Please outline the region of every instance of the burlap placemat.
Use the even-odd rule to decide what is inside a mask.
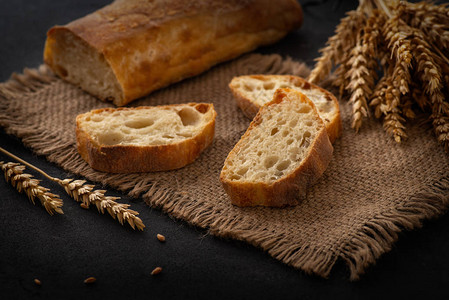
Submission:
[[[248,242],[266,251],[276,259],[300,269],[326,277],[338,259],[343,259],[349,267],[352,279],[356,279],[382,254],[390,250],[400,231],[419,227],[423,220],[441,215],[449,206],[449,157],[437,143],[426,125],[410,125],[408,129],[409,139],[400,146],[387,137],[377,120],[368,120],[357,135],[350,127],[350,108],[346,102],[341,103],[344,131],[343,135],[334,145],[334,156],[323,177],[310,190],[305,201],[297,207],[282,209],[260,208],[239,208],[231,205],[219,181],[219,174],[226,156],[251,122],[239,111],[227,86],[233,76],[257,73],[295,74],[306,76],[309,70],[305,65],[274,55],[250,54],[228,63],[222,64],[203,74],[154,93],[146,98],[133,102],[131,106],[179,103],[196,101],[213,102],[217,111],[215,142],[192,164],[177,171],[139,174],[107,174],[94,171],[77,154],[75,140],[75,115],[97,108],[110,106],[53,76],[45,67],[35,70],[26,69],[22,75],[13,75],[9,81],[0,85],[0,124],[6,131],[19,137],[38,154],[43,155],[66,170],[126,192],[135,197],[142,197],[148,205],[159,208],[175,217],[209,230],[214,235],[232,238]]]

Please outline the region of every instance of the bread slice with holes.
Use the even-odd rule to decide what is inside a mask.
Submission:
[[[271,100],[276,89],[288,87],[299,91],[308,97],[314,104],[320,116],[323,120],[332,143],[341,135],[342,131],[342,122],[341,122],[339,105],[338,101],[334,95],[328,91],[308,82],[301,77],[289,75],[249,75],[234,77],[230,83],[229,86],[236,99],[237,104],[248,118],[253,118],[257,113],[260,107]]]
[[[276,90],[272,101],[262,106],[245,133],[229,154],[225,161],[220,175],[220,179],[233,204],[240,206],[262,206],[279,207],[296,205],[305,197],[307,189],[323,174],[332,158],[333,148],[326,131],[325,125],[312,102],[303,94],[297,90],[285,88]]]
[[[108,108],[95,110],[76,116],[76,134],[78,151],[83,159],[94,169],[105,172],[116,173],[150,172],[177,169],[191,163],[199,156],[202,151],[212,143],[214,135],[216,113],[212,104],[204,103],[190,103],[183,104],[160,106],[144,106],[132,108]]]

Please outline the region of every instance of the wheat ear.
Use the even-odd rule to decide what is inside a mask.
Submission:
[[[127,208],[131,205],[118,203],[114,200],[120,199],[119,197],[105,196],[105,190],[94,190],[94,185],[85,184],[86,181],[80,180],[66,179],[62,180],[55,178],[55,181],[62,186],[69,195],[78,202],[82,202],[83,207],[88,208],[90,204],[94,204],[97,207],[98,211],[104,214],[105,210],[115,219],[117,219],[122,225],[126,222],[134,229],[144,230],[145,226],[139,216],[137,218],[138,212]]]
[[[35,198],[39,199],[42,205],[50,215],[53,215],[54,213],[63,214],[63,210],[61,208],[63,202],[58,195],[50,193],[48,188],[46,188],[40,185],[40,181],[34,178],[32,178],[33,176],[29,174],[23,173],[25,166],[18,163],[6,162],[1,161],[0,164],[1,168],[4,173],[5,179],[8,182],[21,193],[25,193],[31,202],[35,205]]]
[[[69,196],[73,198],[76,201],[81,202],[85,207],[89,207],[90,204],[95,204],[100,213],[104,213],[105,208],[111,216],[119,221],[122,225],[126,222],[134,229],[144,230],[145,226],[140,218],[136,216],[139,214],[136,211],[129,209],[129,205],[116,202],[120,197],[105,196],[105,190],[93,190],[94,186],[92,185],[85,184],[86,181],[82,180],[65,179],[63,180],[49,175],[44,171],[25,161],[11,153],[0,147],[0,151],[38,172],[47,178],[57,183],[63,187]],[[44,206],[48,209],[43,202]],[[63,213],[58,211],[55,212]],[[57,195],[49,194],[55,196]]]

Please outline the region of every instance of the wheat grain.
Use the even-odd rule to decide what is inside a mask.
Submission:
[[[161,242],[165,242],[165,240],[166,240],[164,235],[158,234],[157,235],[157,239]]]
[[[156,275],[162,272],[162,268],[160,267],[156,267],[151,273],[151,275]]]
[[[91,284],[96,282],[96,278],[94,277],[89,277],[85,279],[84,282],[86,284]]]

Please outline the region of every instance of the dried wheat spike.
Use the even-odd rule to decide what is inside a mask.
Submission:
[[[388,83],[387,83],[385,74],[388,74],[390,68],[393,63],[390,57],[390,52],[386,45],[382,42],[381,47],[378,47],[378,51],[379,63],[383,70],[384,75],[380,78],[375,87],[371,96],[369,105],[374,108],[374,114],[376,118],[380,118],[383,114],[387,107],[386,100],[386,91],[388,87]]]
[[[413,27],[419,27],[419,24],[416,24],[422,19],[426,17],[432,17],[435,23],[441,24],[449,27],[449,5],[448,3],[437,5],[427,2],[423,1],[418,3],[402,2],[400,4],[401,8],[407,16],[409,21],[414,23]]]
[[[385,17],[379,10],[374,10],[372,16],[370,16],[358,34],[362,35],[362,43],[365,50],[366,51],[365,56],[367,68],[371,75],[376,81],[377,75],[377,70],[379,66],[376,58],[378,54],[378,45],[380,42],[381,32],[379,24],[383,24]],[[347,75],[352,67],[349,61],[351,57],[351,49],[345,49],[340,64],[334,72],[336,78],[333,83],[333,85],[339,88],[340,99],[343,96],[346,88],[350,82],[350,77]]]
[[[338,66],[334,72],[335,78],[335,80],[331,84],[339,89],[339,97],[341,98],[344,96],[346,87],[349,83],[349,79],[345,75],[348,74],[350,67],[348,63],[349,58],[350,58],[348,54]]]
[[[83,180],[63,179],[65,180],[55,179],[65,190],[70,196],[78,202],[82,202],[85,206],[89,207],[90,204],[94,204],[97,207],[98,211],[104,214],[106,210],[113,218],[118,220],[122,225],[126,222],[134,229],[144,230],[145,226],[139,217],[137,212],[128,208],[130,205],[115,202],[120,197],[105,196],[105,190],[93,190],[94,186],[93,185],[85,184],[87,182]]]
[[[374,114],[376,118],[380,118],[383,114],[383,113],[386,109],[385,99],[386,97],[386,90],[388,87],[388,83],[386,82],[386,78],[384,75],[378,82],[371,97],[369,105],[373,107],[374,107]]]
[[[389,73],[385,75],[387,87],[385,90],[385,105],[381,106],[382,111],[385,116],[383,123],[384,130],[395,139],[395,141],[399,143],[407,137],[405,130],[405,120],[402,116],[401,108],[403,105],[403,96],[401,93],[405,94],[409,92],[408,85],[410,78],[407,82],[406,91],[404,92],[405,88],[398,79],[402,77],[397,73],[403,71],[407,73],[409,78],[408,67],[404,70],[399,67],[400,62],[396,62],[396,64],[391,68]]]
[[[411,39],[413,36],[413,30],[403,22],[399,17],[396,17],[388,20],[385,24],[383,30],[386,42],[391,54],[391,58],[395,59],[395,65],[392,78],[394,78],[393,83],[396,88],[398,88],[403,95],[409,93],[409,85],[411,81],[410,70],[412,57],[411,48]]]
[[[407,137],[405,130],[405,120],[402,116],[401,105],[401,94],[399,90],[395,85],[394,72],[396,68],[390,68],[390,72],[384,76],[386,76],[385,80],[387,87],[385,90],[385,104],[382,108],[382,111],[385,116],[383,123],[384,130],[391,136],[393,137],[395,141],[399,143]]]
[[[430,97],[432,104],[432,112],[431,116],[432,122],[437,139],[444,147],[447,152],[449,149],[449,102],[444,98],[444,94],[439,90],[431,94]]]
[[[370,64],[369,63],[370,60],[366,45],[363,46],[360,38],[356,47],[351,52],[351,57],[348,61],[348,65],[350,65],[350,69],[347,75],[346,75],[349,80],[349,83],[346,88],[351,94],[349,101],[352,105],[352,109],[353,121],[351,126],[357,131],[359,130],[362,124],[362,118],[368,116],[369,112],[367,102],[372,92],[375,83]]]
[[[413,52],[416,62],[416,71],[425,87],[424,92],[431,97],[431,101],[433,104],[440,103],[444,100],[444,96],[439,96],[433,97],[433,95],[438,94],[442,94],[442,74],[441,67],[436,63],[435,58],[435,54],[432,53],[431,46],[426,42],[424,37],[419,31],[415,30],[414,33],[414,37],[412,40],[413,47],[412,48]]]
[[[63,210],[61,209],[63,202],[58,195],[50,193],[48,188],[43,187],[39,185],[40,181],[32,177],[32,175],[23,173],[26,167],[18,163],[7,162],[9,163],[0,162],[0,165],[4,173],[6,181],[10,183],[14,187],[21,193],[25,193],[33,204],[35,204],[35,198],[39,199],[41,203],[49,214],[53,215],[55,212],[59,214],[63,214]]]
[[[438,142],[442,144],[443,145],[446,152],[449,152],[449,116],[445,116],[440,114],[436,117],[436,116],[433,117],[433,121],[432,123],[434,127]]]
[[[403,124],[406,120],[401,116],[399,112],[389,112],[385,117],[383,121],[383,126],[385,131],[391,136],[393,136],[394,140],[398,143],[402,143],[400,142],[408,137],[407,136],[405,132],[405,127]]]
[[[368,52],[373,58],[382,56],[380,54],[379,47],[382,43],[383,35],[382,30],[382,26],[386,21],[386,15],[382,13],[376,9],[372,11],[372,15],[368,19],[365,26],[363,32],[364,30],[363,41],[367,44]]]
[[[347,17],[342,18],[340,23],[335,30],[335,35],[329,38],[324,48],[320,49],[321,56],[317,59],[316,58],[317,63],[315,67],[311,72],[308,78],[308,82],[317,83],[324,79],[331,71],[333,66],[341,63],[344,59],[349,51],[355,44],[357,35],[363,25],[364,20],[363,13],[358,10],[347,12]]]
[[[413,48],[417,66],[417,72],[424,86],[424,91],[429,99],[432,112],[431,117],[434,128],[438,141],[443,144],[446,150],[448,149],[449,139],[448,135],[449,119],[449,105],[444,94],[444,86],[441,65],[438,63],[439,59],[436,54],[432,51],[432,47],[426,42],[424,36],[416,29],[414,33],[415,37],[413,40],[414,44]]]
[[[414,103],[414,99],[412,98],[411,93],[409,93],[407,94],[402,96],[401,106],[400,108],[402,111],[402,113],[406,118],[411,119],[415,119],[416,117],[416,115],[412,108]]]

